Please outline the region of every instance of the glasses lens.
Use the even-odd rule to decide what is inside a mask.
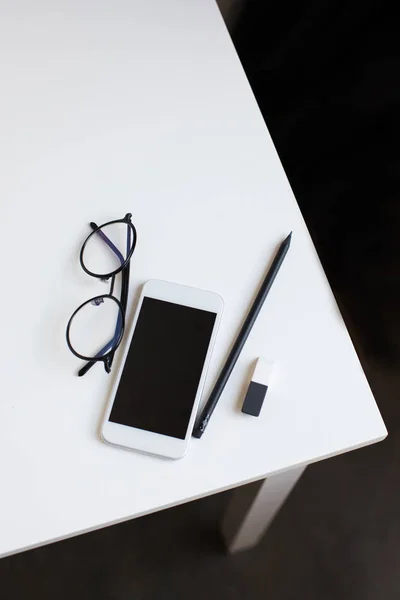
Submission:
[[[119,305],[113,297],[99,296],[84,304],[75,314],[70,322],[69,333],[69,341],[75,352],[84,357],[91,358],[105,355],[119,344],[121,336],[123,320]]]
[[[83,263],[88,271],[97,275],[105,275],[110,274],[119,269],[126,260],[134,243],[132,227],[128,223],[116,222],[102,227],[92,233],[89,237],[83,250],[82,259]]]

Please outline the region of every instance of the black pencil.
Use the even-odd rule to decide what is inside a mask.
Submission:
[[[290,233],[280,246],[264,280],[235,341],[207,402],[193,430],[192,435],[197,438],[201,438],[205,430],[227,382],[240,354],[261,309],[268,294],[290,246],[292,233]]]

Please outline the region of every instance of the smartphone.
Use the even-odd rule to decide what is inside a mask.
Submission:
[[[223,309],[223,300],[218,294],[158,280],[150,280],[144,285],[128,338],[122,362],[113,386],[101,430],[102,437],[105,442],[122,447],[176,459],[183,457],[187,451]]]

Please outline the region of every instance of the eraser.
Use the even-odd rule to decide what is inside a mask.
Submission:
[[[250,383],[243,403],[242,410],[243,413],[258,417],[261,411],[262,407],[268,388],[274,365],[274,363],[261,358],[259,358],[256,363],[253,374],[252,379]]]

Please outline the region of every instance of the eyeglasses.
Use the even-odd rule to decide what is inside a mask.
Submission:
[[[68,347],[74,355],[88,362],[78,372],[79,377],[85,375],[96,362],[103,362],[106,373],[110,372],[115,352],[123,338],[129,285],[130,261],[135,248],[137,237],[136,230],[131,221],[132,214],[128,213],[123,219],[108,222],[103,225],[98,226],[91,221],[90,226],[93,230],[84,242],[80,252],[80,265],[87,274],[104,282],[111,280],[109,293],[96,296],[85,302],[76,309],[69,320],[66,331],[66,339]],[[115,278],[120,272],[122,277],[119,300],[114,294]]]

